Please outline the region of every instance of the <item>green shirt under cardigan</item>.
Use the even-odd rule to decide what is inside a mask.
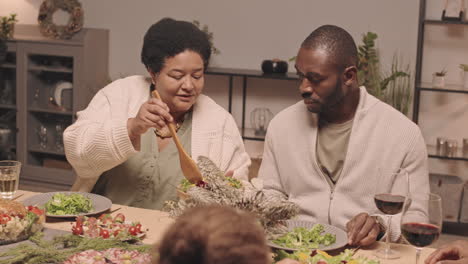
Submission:
[[[125,162],[102,174],[95,186],[92,192],[108,197],[113,203],[136,207],[152,209],[162,209],[166,200],[177,200],[176,188],[184,177],[181,170],[178,152],[175,144],[173,140],[160,152],[158,146],[157,139],[153,129],[149,129],[141,138],[141,150],[135,155],[131,157]],[[190,111],[185,117],[184,121],[177,134],[185,150],[191,150],[192,115]]]

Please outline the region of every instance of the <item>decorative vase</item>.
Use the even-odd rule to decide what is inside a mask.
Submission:
[[[434,88],[444,88],[445,86],[445,76],[441,76],[434,74],[433,73],[432,86]]]
[[[273,117],[273,115],[271,111],[267,108],[255,108],[251,113],[251,126],[254,128],[256,137],[257,136],[264,136],[266,133],[267,128],[270,121]]]
[[[264,60],[262,63],[261,67],[263,72],[267,74],[275,73],[279,73],[283,74],[287,72],[288,70],[288,63],[285,61],[283,61],[278,59],[274,59],[272,60]]]

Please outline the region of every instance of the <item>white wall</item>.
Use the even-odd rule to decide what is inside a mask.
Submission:
[[[207,24],[213,33],[216,47],[221,50],[221,54],[213,57],[212,66],[259,69],[262,59],[275,58],[287,59],[295,55],[302,40],[314,29],[323,24],[336,24],[348,30],[359,44],[363,33],[373,31],[379,35],[378,44],[384,68],[388,69],[393,55],[398,51],[408,63],[415,64],[417,36],[417,22],[419,14],[419,1],[397,0],[356,0],[352,1],[340,0],[297,0],[291,1],[269,0],[243,0],[231,1],[209,0],[188,1],[178,0],[167,1],[145,0],[81,0],[85,11],[85,27],[108,28],[111,32],[110,47],[110,76],[114,79],[123,75],[144,74],[144,69],[139,60],[143,34],[151,24],[163,17],[171,17],[184,20],[198,20],[203,24]],[[247,115],[256,107],[263,106],[270,108],[274,114],[299,99],[296,82],[249,79]],[[42,1],[36,0],[0,0],[0,15],[16,12],[21,23],[36,23],[38,7]],[[209,76],[207,80],[206,93],[223,105],[227,105],[227,77]],[[429,124],[422,124],[425,138],[430,142],[447,131],[449,126],[439,122],[447,120],[446,116],[436,121],[429,114]],[[240,121],[241,79],[235,79],[235,105],[233,112],[236,120]],[[431,42],[436,50],[444,49],[446,44],[440,40],[451,34],[447,28],[435,29],[443,32],[434,32],[438,38]],[[435,57],[428,61],[423,77],[427,79],[431,72],[440,68],[442,57]],[[427,13],[434,17],[439,17],[443,0],[428,0],[431,4]],[[462,60],[447,59],[443,66],[455,75],[456,67]],[[422,105],[422,109],[425,113],[432,110],[434,97],[424,96]],[[262,152],[262,147],[249,142],[247,146],[251,154],[256,155]],[[438,164],[435,170],[449,170],[445,162],[431,160],[431,164]],[[458,50],[465,48],[456,41],[452,44],[457,47],[457,52],[449,51],[451,57],[460,58]],[[456,138],[468,137],[465,121],[463,129],[457,129]],[[454,101],[458,102],[457,110],[464,111],[465,104],[460,95]],[[467,33],[459,30],[458,35],[466,40]],[[58,15],[57,21],[65,21],[62,16]],[[463,175],[459,167],[455,172]],[[437,51],[428,49],[430,55]],[[467,166],[459,162],[457,166]],[[445,130],[437,129],[444,126]]]
[[[385,63],[387,63],[395,50],[399,50],[414,62],[417,27],[416,23],[418,14],[416,1],[398,0],[389,1],[381,0],[357,0],[353,1],[307,0],[284,1],[276,0],[240,0],[236,1],[202,0],[195,1],[181,0],[164,1],[148,0],[81,0],[85,13],[85,27],[94,27],[111,29],[110,69],[111,77],[117,77],[121,74],[143,73],[144,69],[139,62],[139,54],[142,44],[143,34],[151,24],[163,17],[170,17],[186,20],[198,20],[209,27],[214,33],[215,44],[223,53],[215,57],[213,63],[220,66],[258,69],[262,59],[276,57],[286,59],[294,56],[300,43],[315,27],[328,23],[335,24],[344,27],[359,41],[363,32],[371,30],[379,34],[379,43]],[[0,0],[0,15],[16,12],[21,23],[36,23],[39,4],[43,1],[35,0]]]

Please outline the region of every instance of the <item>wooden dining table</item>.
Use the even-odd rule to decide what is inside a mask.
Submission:
[[[174,221],[174,219],[170,217],[168,213],[162,211],[132,207],[117,204],[113,204],[110,210],[111,214],[123,213],[128,221],[139,221],[143,227],[147,228],[147,232],[142,242],[146,244],[153,244],[159,242],[167,229]],[[413,246],[404,244],[398,244],[392,243],[391,248],[397,251],[402,255],[399,259],[387,260],[380,259],[379,258],[380,264],[415,264],[415,250]],[[71,232],[71,224],[74,219],[67,219],[53,218],[47,217],[45,225],[44,223],[45,228],[56,229]],[[371,246],[363,248],[359,248],[356,252],[355,256],[361,256],[373,259],[378,259],[372,254],[377,250],[384,247],[386,243],[380,242],[376,242]],[[20,197],[16,200],[21,201],[38,194],[34,192],[19,190],[14,197]],[[423,248],[421,255],[420,264],[432,252],[436,249],[433,248]]]

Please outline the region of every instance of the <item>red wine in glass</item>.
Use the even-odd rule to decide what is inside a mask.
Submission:
[[[405,201],[405,205],[403,207],[403,211],[401,219],[401,234],[407,241],[415,247],[416,251],[416,259],[415,263],[418,264],[421,253],[421,249],[434,243],[438,238],[441,232],[442,228],[443,215],[442,212],[442,200],[440,196],[433,193],[421,192],[419,193],[415,192],[411,193],[411,197]]]
[[[402,211],[405,200],[405,196],[401,195],[389,194],[384,193],[382,194],[377,194],[374,196],[374,200],[376,205],[379,210],[385,214],[390,215],[394,215],[399,213]]]
[[[378,180],[375,186],[374,195],[374,201],[378,210],[387,216],[387,224],[385,248],[379,249],[373,253],[378,257],[384,259],[395,259],[401,257],[400,253],[392,249],[390,244],[391,236],[392,216],[402,212],[404,207],[405,201],[408,196],[409,176],[407,171],[402,168],[396,170],[392,169],[386,169],[378,168]]]
[[[417,247],[425,247],[430,245],[437,240],[440,234],[440,229],[436,226],[431,224],[419,223],[406,223],[402,224],[401,228],[402,234],[406,239],[409,243]]]

